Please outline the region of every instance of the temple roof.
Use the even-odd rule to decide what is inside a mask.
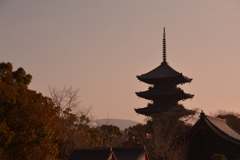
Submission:
[[[163,61],[159,66],[149,72],[146,73],[136,77],[141,78],[166,78],[179,76],[180,73],[175,70],[171,67],[170,67],[166,61]]]
[[[157,81],[161,79],[176,79],[178,83],[183,83],[190,82],[193,80],[189,78],[182,75],[182,73],[180,73],[175,70],[171,67],[170,67],[166,61],[163,61],[159,66],[147,73],[143,74],[139,76],[137,76],[138,79],[146,83],[153,84]]]
[[[210,123],[216,127],[216,131],[217,133],[220,129],[222,131],[229,136],[236,139],[240,141],[240,134],[238,133],[228,125],[226,120],[225,119],[221,119],[208,116],[207,117],[207,118],[209,122]]]
[[[183,115],[182,116],[193,113],[194,112],[190,110],[186,110],[182,105],[164,106],[155,106],[151,104],[148,104],[148,106],[144,108],[133,109],[139,114],[146,115],[146,116],[150,116],[154,114],[161,114],[163,112],[170,112],[170,111],[174,112],[183,113]]]
[[[188,94],[183,91],[184,90],[178,89],[170,89],[166,90],[158,89],[160,90],[156,89],[151,89],[153,90],[149,90],[141,92],[136,92],[136,94],[140,97],[151,100],[158,98],[171,97],[172,97],[172,99],[180,100],[184,100],[189,98],[193,98],[194,95]]]
[[[212,131],[218,136],[224,139],[229,142],[239,145],[240,145],[240,134],[233,129],[232,127],[227,124],[226,120],[207,116],[202,112],[200,118],[195,124],[195,125],[191,127],[188,131],[183,134],[183,135],[176,139],[176,141],[179,141],[183,139],[190,138],[195,135],[199,130],[200,132],[201,127],[205,126]]]

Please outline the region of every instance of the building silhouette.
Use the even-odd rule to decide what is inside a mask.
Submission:
[[[152,70],[148,72],[137,77],[139,80],[150,85],[150,86],[147,91],[137,92],[136,91],[137,96],[151,101],[151,103],[148,103],[147,107],[143,108],[139,108],[135,109],[136,112],[143,115],[152,117],[160,115],[163,112],[167,112],[172,111],[177,112],[180,117],[191,113],[193,112],[186,109],[185,109],[183,105],[179,104],[180,99],[181,100],[185,100],[191,98],[193,98],[194,95],[186,93],[180,88],[176,85],[187,83],[191,83],[192,79],[185,76],[182,73],[178,72],[171,67],[168,63],[166,59],[167,59],[166,50],[166,36],[165,29],[164,27],[163,38],[163,60],[159,66]]]
[[[240,160],[240,134],[228,124],[228,122],[224,119],[217,118],[206,115],[204,112],[201,112],[199,120],[187,131],[183,134],[174,140],[174,143],[180,143],[178,144],[184,143],[188,145],[187,160],[213,160],[213,155],[220,155],[225,157],[229,160]]]

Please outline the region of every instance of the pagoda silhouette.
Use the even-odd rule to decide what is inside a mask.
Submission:
[[[166,60],[167,56],[166,55],[166,38],[165,27],[163,33],[163,60],[159,66],[149,72],[136,77],[139,79],[139,80],[150,85],[147,91],[136,92],[137,96],[151,101],[145,108],[141,108],[135,109],[136,113],[152,117],[160,115],[164,112],[177,112],[179,115],[179,117],[186,115],[190,115],[193,111],[185,109],[183,105],[179,104],[179,100],[185,100],[193,97],[195,95],[185,93],[181,88],[177,87],[177,85],[187,83],[191,83],[192,79],[185,76],[181,73],[178,72],[171,67]]]

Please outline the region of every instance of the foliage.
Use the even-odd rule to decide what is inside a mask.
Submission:
[[[139,124],[141,123],[138,124],[133,126],[129,126],[131,127],[125,129],[124,132],[124,136],[125,134],[126,139],[123,145],[126,146],[141,146],[143,145],[142,140],[144,137],[148,135],[148,126],[145,124]]]
[[[112,125],[103,125],[98,128],[98,132],[103,142],[102,146],[109,146],[107,147],[114,146],[119,146],[121,142],[122,134],[119,128],[119,127]]]
[[[13,160],[17,159],[32,160],[30,159],[41,160],[51,160],[55,159],[59,151],[58,146],[59,143],[64,140],[63,134],[65,131],[62,126],[59,118],[57,114],[58,112],[54,106],[50,98],[46,97],[41,94],[34,91],[27,89],[28,85],[31,81],[32,77],[30,74],[26,74],[23,68],[20,68],[15,71],[12,71],[12,63],[0,63],[0,95],[0,143],[0,153],[1,159]]]
[[[7,84],[16,84],[26,86],[30,84],[32,77],[30,74],[26,74],[25,70],[22,68],[21,67],[19,68],[15,71],[13,71],[13,67],[11,63],[6,63],[2,62],[1,64],[0,62],[0,72],[1,82],[3,82]]]
[[[226,155],[220,154],[214,154],[211,156],[212,160],[226,160],[228,159],[224,156]]]

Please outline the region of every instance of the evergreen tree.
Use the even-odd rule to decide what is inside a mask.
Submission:
[[[59,152],[58,147],[59,143],[64,140],[64,133],[65,131],[60,122],[57,109],[54,105],[50,98],[44,96],[40,93],[28,89],[28,85],[30,84],[32,77],[30,74],[26,74],[23,68],[20,68],[14,71],[11,63],[6,63],[2,62],[0,65],[0,131],[0,157],[4,160],[33,160],[55,160]]]

